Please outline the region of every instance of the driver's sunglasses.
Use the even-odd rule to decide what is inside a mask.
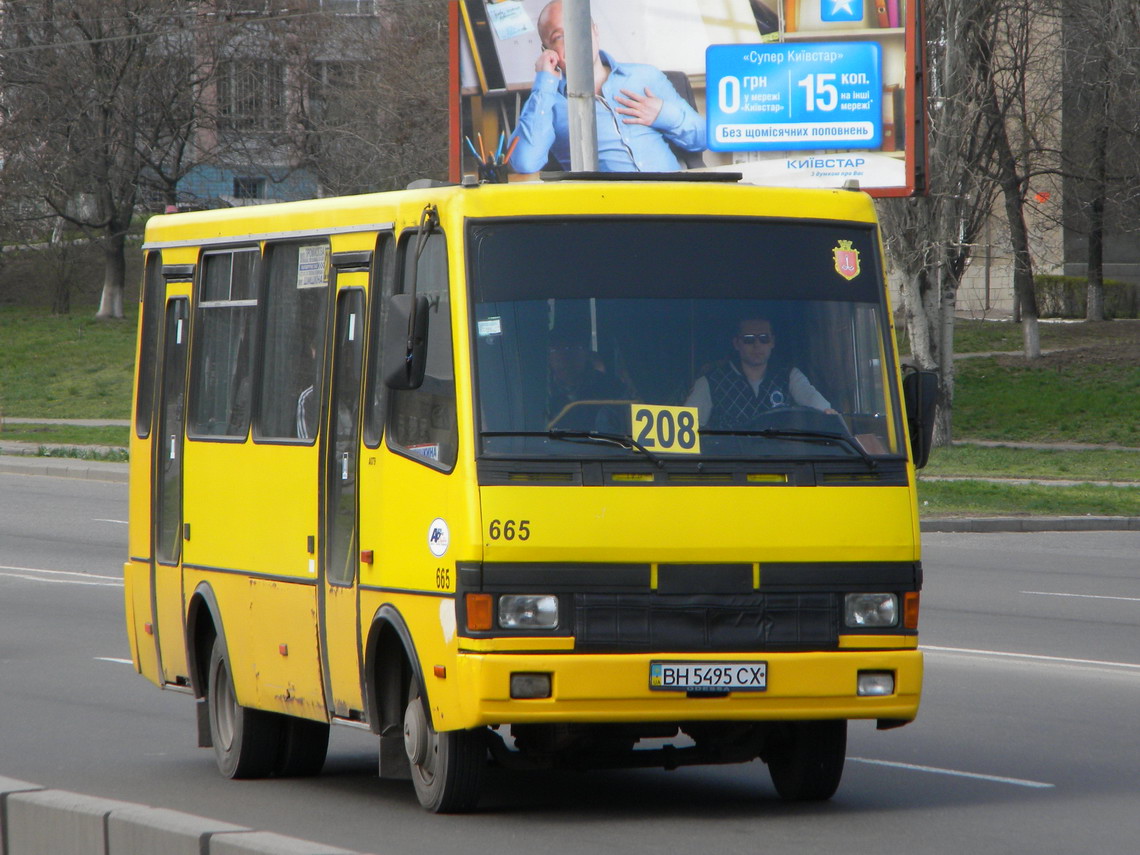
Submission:
[[[770,344],[773,340],[773,335],[768,333],[761,334],[745,334],[738,337],[743,344],[749,346],[756,344]]]

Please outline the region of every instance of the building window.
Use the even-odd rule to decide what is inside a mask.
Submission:
[[[233,196],[237,199],[249,200],[262,199],[266,198],[266,181],[264,178],[252,177],[235,177],[233,180]]]
[[[283,129],[285,116],[285,69],[283,63],[246,58],[221,62],[218,69],[218,99],[219,127],[225,129],[274,131]]]

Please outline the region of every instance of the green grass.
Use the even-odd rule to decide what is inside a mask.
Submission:
[[[999,473],[1002,477],[1044,479],[1100,481],[1134,481],[1140,483],[1140,452],[1092,449],[1079,451],[1064,451],[958,445],[950,448],[937,448],[932,451],[929,463],[919,476],[992,477]]]
[[[5,306],[0,308],[0,413],[8,417],[83,418],[128,419],[130,414],[137,304],[127,306],[127,319],[118,321],[99,321],[89,314],[55,316],[45,309]]]
[[[1043,351],[1123,340],[1134,336],[1140,320],[1122,320],[1092,325],[1079,322],[1046,320],[1038,324],[1041,347]],[[1007,320],[976,320],[959,318],[955,320],[954,339],[954,354],[1001,352],[1021,352],[1024,346],[1022,327]],[[896,329],[899,339],[900,354],[908,354],[910,350],[904,323],[898,323]]]
[[[919,481],[918,490],[920,516],[1018,516],[1022,515],[1071,516],[1140,516],[1140,487],[1118,487],[1087,485],[1068,487],[1002,484],[978,481],[932,482]]]
[[[130,429],[125,427],[88,427],[48,424],[6,424],[0,434],[0,440],[55,445],[104,446],[125,448],[129,443]]]
[[[953,420],[955,437],[1048,442],[1075,442],[1140,446],[1140,420],[1137,415],[1140,398],[1140,365],[1071,363],[1054,367],[1045,362],[1038,364],[1000,362],[995,358],[977,358],[957,363]]]

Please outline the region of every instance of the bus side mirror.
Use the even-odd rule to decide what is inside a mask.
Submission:
[[[398,294],[389,297],[383,334],[383,377],[388,388],[395,390],[411,390],[419,388],[423,383],[426,365],[429,301],[427,297]]]
[[[923,468],[927,463],[932,444],[939,383],[938,372],[931,370],[908,369],[904,374],[902,382],[904,399],[913,460],[915,468]]]

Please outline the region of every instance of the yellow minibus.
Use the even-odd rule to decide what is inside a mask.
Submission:
[[[893,728],[915,719],[923,677],[917,630],[922,574],[914,476],[929,450],[935,377],[899,368],[874,202],[860,191],[763,188],[696,173],[670,181],[572,175],[533,183],[412,186],[408,191],[156,216],[147,225],[131,458],[129,559],[125,565],[127,629],[136,669],[155,684],[196,698],[199,736],[228,778],[317,774],[334,724],[368,729],[378,737],[380,776],[410,779],[424,808],[441,813],[474,809],[486,768],[589,768],[763,761],[781,798],[826,800],[841,782],[849,719]]]

